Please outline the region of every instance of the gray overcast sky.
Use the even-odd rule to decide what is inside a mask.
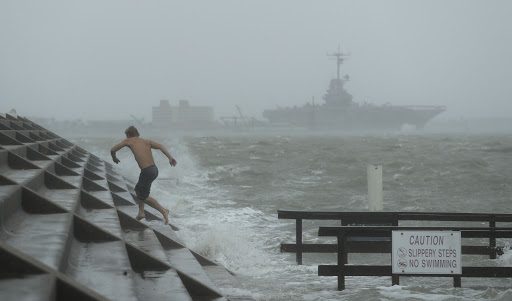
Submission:
[[[342,50],[352,53],[341,69],[352,77],[347,89],[357,101],[399,104],[439,104],[449,107],[442,117],[512,116],[512,1],[503,0],[461,1],[364,0],[342,1],[255,0],[181,1],[90,0],[86,1],[47,1],[1,0],[0,8],[0,111],[5,112],[15,107],[20,115],[68,118],[101,119],[126,119],[131,114],[149,119],[152,107],[163,98],[175,103],[180,99],[188,99],[193,104],[214,106],[217,116],[235,114],[234,105],[239,105],[248,114],[259,117],[264,109],[290,105],[302,105],[314,96],[318,103],[335,73],[335,64],[326,57],[326,53],[336,50],[340,43]]]

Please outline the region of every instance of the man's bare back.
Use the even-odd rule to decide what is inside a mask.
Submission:
[[[176,161],[169,153],[165,147],[160,144],[150,140],[145,139],[138,137],[131,137],[127,138],[112,148],[111,153],[113,153],[113,158],[114,162],[118,163],[119,161],[115,156],[115,152],[124,147],[128,146],[132,152],[134,156],[136,161],[141,169],[154,165],[154,159],[152,153],[152,149],[157,149],[161,150],[164,155],[168,158],[171,165],[174,166],[176,165]]]
[[[134,188],[135,193],[138,199],[139,211],[136,218],[139,220],[145,217],[144,203],[148,203],[152,207],[158,210],[163,215],[165,224],[168,224],[168,218],[169,210],[161,206],[156,199],[153,198],[149,195],[152,182],[158,177],[158,169],[155,164],[152,153],[152,149],[159,149],[169,160],[170,165],[176,166],[177,162],[170,154],[164,146],[151,140],[140,138],[138,131],[135,127],[131,126],[125,130],[125,133],[127,138],[112,147],[111,152],[113,161],[117,164],[121,161],[116,156],[117,151],[126,146],[128,146],[132,152],[141,170],[139,177],[139,180]]]
[[[137,137],[132,137],[124,140],[120,143],[124,146],[128,146],[132,152],[134,156],[136,161],[141,169],[149,166],[154,165],[154,161],[151,149],[151,141]]]

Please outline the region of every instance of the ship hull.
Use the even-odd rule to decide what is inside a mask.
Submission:
[[[287,124],[293,126],[316,128],[324,128],[348,130],[395,130],[400,129],[405,125],[415,126],[417,128],[423,128],[428,121],[445,110],[445,107],[439,106],[374,106],[370,105],[366,106],[352,106],[347,108],[340,106],[324,106],[309,106],[271,110],[267,110],[263,112],[263,116],[268,119],[270,123],[281,124]]]

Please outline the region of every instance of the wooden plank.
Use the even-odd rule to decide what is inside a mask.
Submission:
[[[489,266],[485,267],[462,267],[462,277],[486,277],[499,278],[512,277],[512,267],[494,267]]]
[[[493,216],[497,222],[512,222],[512,214],[475,213],[460,213],[438,212],[429,212],[425,213],[421,212],[342,212],[310,211],[282,210],[278,210],[278,219],[313,219],[326,220],[330,219],[337,220],[345,218],[352,218],[357,216],[359,218],[368,218],[368,219],[397,216],[399,220],[403,220],[448,221],[489,221]]]
[[[318,276],[337,276],[341,275],[350,276],[392,276],[391,266],[381,265],[356,265],[348,264],[341,267],[334,265],[318,265]]]
[[[337,251],[337,244],[303,244],[302,247],[302,252],[305,253],[336,253]],[[281,246],[281,252],[291,253],[295,253],[297,250],[297,246],[296,244],[288,243],[282,243]]]
[[[300,211],[278,210],[278,219],[306,219],[329,220],[342,220],[340,219],[354,220],[354,222],[362,221],[362,220],[379,222],[380,221],[392,221],[396,213],[392,212],[372,212],[370,215],[369,212],[335,212],[307,211]]]
[[[387,253],[391,252],[391,243],[389,242],[370,241],[360,242],[355,242],[347,241],[346,246],[348,253]],[[337,253],[337,244],[302,244],[302,253]],[[296,253],[297,248],[295,244],[281,244],[281,252],[292,253]],[[484,254],[489,254],[486,248],[486,253]]]
[[[491,228],[485,227],[433,227],[411,226],[406,227],[386,226],[340,226],[338,227],[320,227],[318,234],[320,236],[336,236],[341,233],[345,233],[348,236],[360,236],[383,237],[387,237],[391,235],[391,231],[405,231],[409,230],[422,231],[461,231],[462,237],[469,238],[489,238],[491,235]],[[510,238],[512,235],[512,228],[507,227],[505,228],[493,228],[495,238]]]
[[[392,276],[392,268],[388,265],[359,265],[347,264],[341,268],[336,265],[318,265],[318,276],[339,276],[343,272],[345,276]],[[462,267],[462,273],[461,277],[490,278],[499,278],[512,277],[512,267]],[[400,276],[431,277],[452,277],[455,275],[447,274],[400,274]]]

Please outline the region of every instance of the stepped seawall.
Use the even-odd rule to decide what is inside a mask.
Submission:
[[[25,118],[6,114],[0,116],[0,237],[0,300],[229,300],[244,300],[223,295],[215,283],[227,283],[237,280],[230,271],[184,246],[177,237],[175,225],[165,225],[155,210],[146,206],[147,223],[136,220],[137,208],[134,198],[133,184],[118,173],[112,165],[65,139]]]

